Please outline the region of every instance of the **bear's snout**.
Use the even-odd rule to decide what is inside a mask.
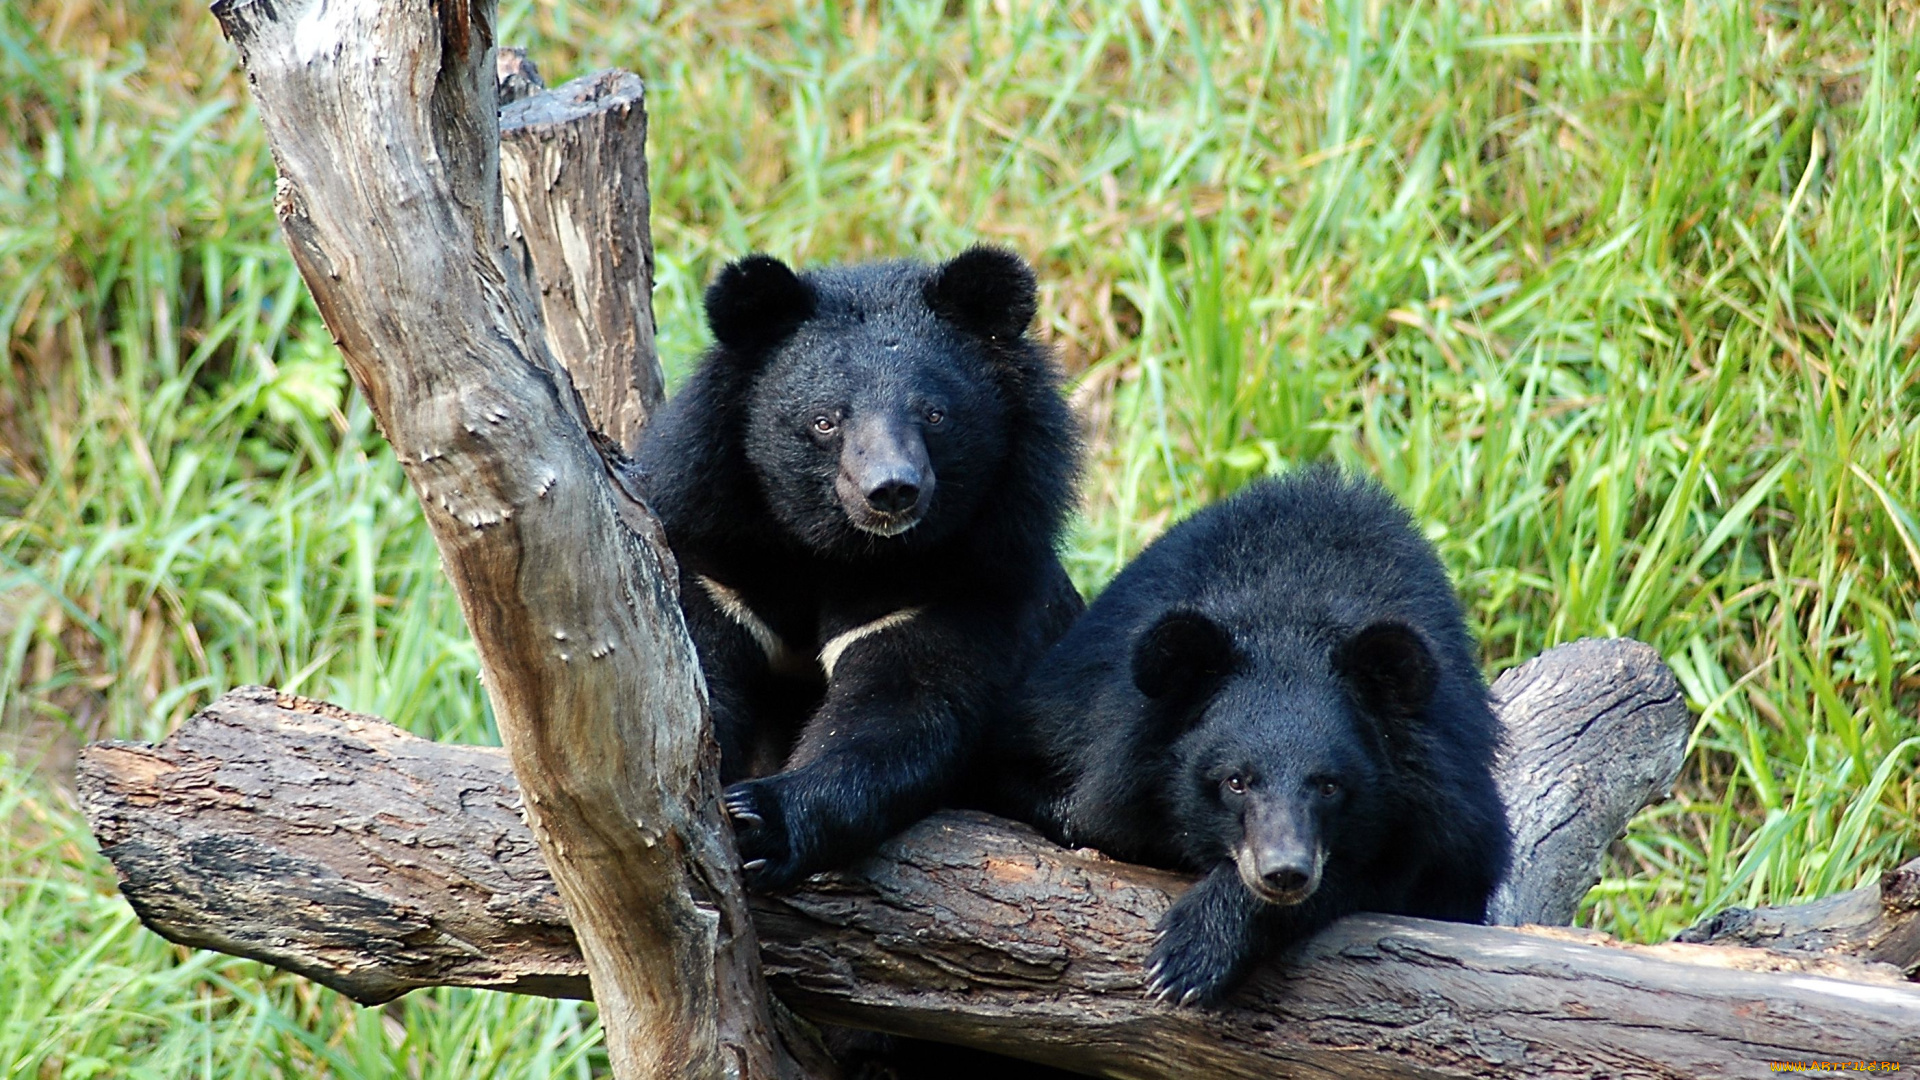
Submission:
[[[917,476],[896,475],[884,478],[866,493],[866,502],[870,508],[882,514],[891,515],[901,514],[917,506],[920,490]]]
[[[857,421],[849,427],[841,454],[841,467],[836,482],[836,494],[850,522],[859,530],[883,536],[896,536],[919,523],[931,498],[934,478],[923,439],[911,425],[887,422],[878,417]]]
[[[1318,888],[1325,859],[1324,846],[1319,843],[1313,823],[1299,809],[1263,800],[1251,800],[1246,813],[1244,837],[1235,852],[1236,868],[1244,885],[1264,902],[1289,906],[1306,900]]]

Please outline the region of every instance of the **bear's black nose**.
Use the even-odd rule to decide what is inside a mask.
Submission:
[[[1304,868],[1288,866],[1268,870],[1263,875],[1263,879],[1271,889],[1279,893],[1293,893],[1304,889],[1308,883],[1310,875]]]
[[[891,515],[910,510],[917,504],[920,492],[919,486],[911,481],[900,479],[890,479],[881,483],[867,492],[866,501],[871,508],[880,513]]]

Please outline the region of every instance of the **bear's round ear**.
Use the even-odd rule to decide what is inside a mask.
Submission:
[[[1206,615],[1191,610],[1177,609],[1165,614],[1137,639],[1132,656],[1132,674],[1136,687],[1150,700],[1190,697],[1210,689],[1230,672],[1236,657],[1233,641],[1225,629]]]
[[[924,288],[923,296],[933,312],[959,327],[992,340],[1010,340],[1023,334],[1037,312],[1036,277],[1024,261],[1010,250],[977,245],[938,267]]]
[[[1364,708],[1378,717],[1396,719],[1410,717],[1424,709],[1437,687],[1439,668],[1426,642],[1410,625],[1389,619],[1368,625],[1349,638],[1335,653],[1335,669]]]
[[[780,260],[766,254],[753,254],[727,265],[706,290],[704,301],[708,324],[716,340],[725,348],[739,352],[754,352],[780,342],[815,312],[814,291]]]

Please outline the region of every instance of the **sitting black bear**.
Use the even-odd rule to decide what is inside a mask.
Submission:
[[[1077,439],[1054,363],[1025,333],[1036,309],[1035,278],[1019,257],[976,247],[935,268],[902,261],[795,272],[774,258],[755,254],[726,267],[705,294],[715,346],[648,427],[632,468],[636,485],[661,520],[680,565],[681,602],[707,681],[726,797],[751,887],[772,890],[861,854],[950,797],[992,714],[1005,709],[1027,666],[1082,610],[1055,552],[1077,465]]]
[[[1441,563],[1407,515],[1384,490],[1323,466],[1252,487],[1174,528],[1123,571],[1029,676],[1019,716],[998,736],[1004,809],[1034,822],[1062,843],[1094,846],[1120,858],[1205,874],[1166,914],[1150,962],[1150,988],[1179,1002],[1211,1002],[1233,987],[1255,959],[1362,909],[1463,921],[1483,921],[1489,894],[1507,870],[1510,845],[1505,813],[1489,772],[1498,736],[1471,639]]]

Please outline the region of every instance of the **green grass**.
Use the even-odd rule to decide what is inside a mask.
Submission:
[[[1063,2],[659,5],[512,0],[501,37],[526,44],[551,78],[618,63],[649,79],[661,349],[672,373],[699,353],[699,288],[724,259],[759,248],[803,261],[948,253],[979,238],[1015,246],[1042,269],[1044,329],[1071,368],[1096,447],[1070,568],[1091,591],[1176,518],[1257,476],[1326,455],[1379,475],[1418,512],[1456,577],[1493,673],[1580,635],[1634,635],[1668,658],[1701,718],[1677,798],[1637,818],[1581,920],[1634,940],[1655,940],[1726,903],[1779,902],[1842,890],[1920,850],[1920,8],[1913,4],[1717,3],[1704,0],[1072,5]],[[437,738],[492,740],[473,656],[411,494],[342,371],[273,227],[271,163],[229,49],[198,2],[19,0],[0,9],[0,541],[0,1066],[11,1076],[586,1076],[598,1060],[589,1007],[446,991],[366,1011],[290,975],[165,944],[132,921],[50,761],[79,738],[156,738],[227,686],[267,682],[382,714]]]
[[[0,1031],[0,1059],[9,1078],[50,1076],[153,1080],[206,1076],[459,1077],[553,1077],[586,1080],[599,1056],[591,1005],[471,991],[416,992],[382,1009],[361,1009],[339,995],[252,962],[173,946],[142,928],[105,873],[83,824],[72,813],[12,778],[0,792],[0,810],[9,824],[8,842],[0,848]]]

